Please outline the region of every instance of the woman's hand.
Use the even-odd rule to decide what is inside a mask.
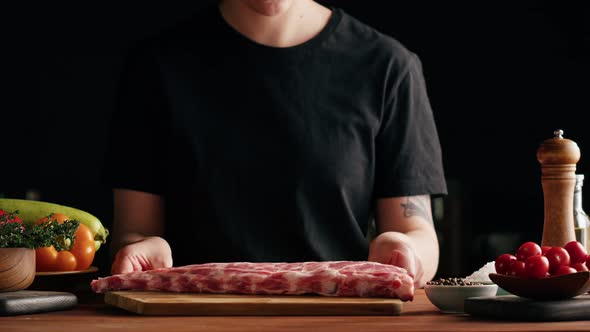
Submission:
[[[376,219],[376,224],[379,235],[372,241],[369,254],[369,260],[399,266],[407,270],[409,274],[413,276],[415,283],[415,288],[421,288],[436,275],[439,257],[438,239],[434,226],[431,210],[431,204],[429,195],[386,198],[377,200]]]
[[[411,241],[405,234],[394,232],[385,232],[376,237],[371,243],[369,253],[369,261],[373,261],[385,264],[394,265],[406,269],[409,275],[410,275],[414,278],[416,286],[420,288],[424,273],[421,261],[420,260],[412,246]]]
[[[160,237],[153,236],[144,238],[141,240],[125,246],[118,251],[111,268],[111,274],[117,274],[149,270],[158,268],[171,267],[173,263],[171,249],[167,241]]]

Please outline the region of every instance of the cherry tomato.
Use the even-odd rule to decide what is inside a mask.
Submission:
[[[572,268],[576,269],[577,272],[583,272],[588,271],[588,268],[587,268],[585,263],[576,263],[571,265]]]
[[[75,270],[76,266],[76,258],[71,252],[64,250],[60,251],[58,251],[58,254],[53,267],[54,271],[71,271]]]
[[[58,255],[58,251],[52,246],[48,247],[35,248],[36,260],[36,272],[45,272],[54,271],[54,264],[56,260]]]
[[[75,256],[77,263],[75,267],[76,270],[84,270],[89,268],[94,259],[95,253],[95,245],[92,233],[90,229],[81,223],[75,234],[75,239],[73,244],[69,251]]]
[[[76,260],[74,256],[69,252],[65,250],[58,251],[52,246],[48,246],[50,247],[35,248],[36,258],[36,271],[41,272],[67,271],[71,271],[75,270],[76,266]]]
[[[549,262],[546,256],[539,255],[534,255],[536,256],[531,256],[526,259],[525,265],[526,275],[530,278],[537,279],[545,277],[549,270]]]
[[[51,220],[55,220],[60,224],[69,219],[67,216],[61,213],[53,213],[51,217]],[[48,217],[44,217],[37,221],[36,224],[39,224],[48,220],[49,219]]]
[[[511,262],[517,260],[517,259],[514,255],[508,254],[503,254],[499,256],[498,256],[495,261],[495,268],[497,273],[502,274],[507,274],[509,269],[509,266]]]
[[[546,253],[553,247],[549,246],[541,246],[542,254],[542,255],[546,255]]]
[[[540,246],[534,242],[526,242],[520,246],[516,253],[516,256],[518,260],[525,262],[527,258],[533,256],[540,255],[542,254],[542,250]]]
[[[570,265],[570,256],[568,252],[564,248],[556,246],[551,248],[545,255],[549,262],[549,272],[554,273],[559,267],[563,265],[568,266]]]
[[[588,255],[585,248],[584,247],[580,242],[574,240],[567,243],[564,247],[568,252],[570,256],[571,262],[572,264],[579,263],[583,263]]]
[[[518,260],[514,260],[510,262],[507,275],[518,277],[525,278],[527,277],[525,265],[525,262]]]
[[[577,271],[577,270],[569,266],[561,265],[558,269],[553,275],[556,276],[565,274],[576,273]]]

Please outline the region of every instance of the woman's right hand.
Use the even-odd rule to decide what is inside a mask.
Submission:
[[[151,237],[147,237],[141,240],[125,246],[120,249],[117,253],[111,268],[111,274],[117,274],[142,271],[160,268],[172,267],[173,263],[171,249],[167,241],[160,237],[155,236]]]

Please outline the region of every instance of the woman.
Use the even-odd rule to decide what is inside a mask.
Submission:
[[[133,52],[123,82],[119,108],[115,115],[105,177],[114,190],[114,249],[117,253],[111,269],[113,274],[164,267],[175,265],[227,261],[370,260],[404,267],[414,276],[418,288],[434,277],[438,262],[438,245],[430,208],[430,195],[447,194],[439,143],[418,57],[395,40],[375,30],[337,8],[328,8],[310,0],[227,0],[140,44]],[[369,243],[366,236],[368,226],[374,219],[379,235]]]

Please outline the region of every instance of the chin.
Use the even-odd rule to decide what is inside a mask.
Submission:
[[[276,16],[281,14],[287,11],[292,4],[293,0],[242,0],[248,8],[261,15],[268,16]]]

